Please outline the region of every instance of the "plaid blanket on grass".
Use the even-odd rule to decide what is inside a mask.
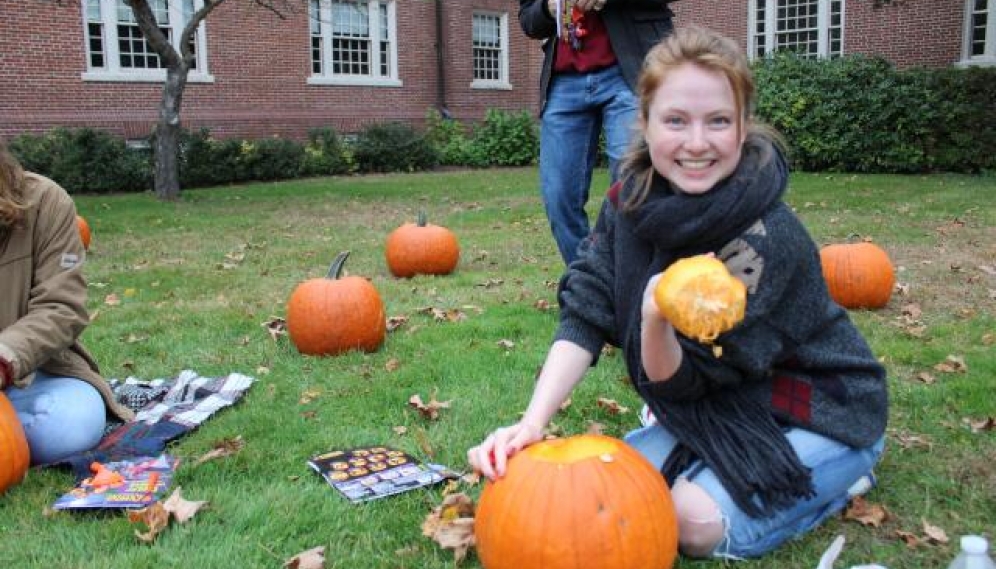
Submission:
[[[90,475],[89,465],[94,461],[103,462],[119,461],[144,456],[157,456],[164,450],[167,443],[194,429],[220,409],[231,405],[238,401],[255,380],[251,377],[236,373],[218,377],[203,377],[190,370],[184,370],[175,378],[146,381],[130,378],[123,381],[111,380],[111,385],[119,401],[136,411],[135,419],[126,423],[109,424],[107,432],[96,448],[67,458],[57,464],[68,464],[79,479]]]

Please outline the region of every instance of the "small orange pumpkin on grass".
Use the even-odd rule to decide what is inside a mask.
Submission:
[[[677,518],[668,488],[663,477],[642,455],[621,440],[601,435],[586,434],[566,438],[546,440],[527,447],[510,458],[505,476],[494,482],[487,482],[476,508],[474,527],[477,553],[484,569],[671,569],[679,548]]]
[[[831,296],[839,305],[849,309],[861,308],[876,309],[886,306],[891,297],[895,281],[894,267],[887,253],[881,247],[869,242],[831,244],[820,249],[821,268]]]
[[[460,250],[458,240],[453,232],[445,227],[427,223],[425,211],[419,211],[416,223],[405,223],[390,233],[386,241],[385,254],[387,264],[390,271],[396,277],[408,278],[418,274],[433,275],[445,275],[451,273],[458,265]]]
[[[286,320],[288,334],[292,342],[303,355],[335,355],[354,349],[369,352],[376,351],[384,341],[386,333],[386,319],[383,301],[373,284],[365,278],[357,276],[339,276],[350,252],[346,251],[339,254],[333,262],[326,277],[309,279],[299,284],[289,297]]]
[[[662,315],[682,334],[706,344],[713,342],[720,334],[729,330],[743,319],[746,306],[746,287],[740,280],[730,274],[723,262],[711,255],[697,255],[677,260],[664,271],[654,290],[654,299]]]

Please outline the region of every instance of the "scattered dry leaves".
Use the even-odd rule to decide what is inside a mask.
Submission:
[[[135,534],[140,541],[151,544],[156,538],[168,526],[171,516],[179,523],[184,523],[194,517],[201,509],[207,505],[208,501],[190,501],[182,498],[181,487],[177,487],[165,502],[156,502],[145,508],[128,511],[128,518],[131,523],[143,523],[147,528],[147,532],[142,532],[136,529]]]
[[[446,496],[441,505],[433,509],[426,517],[422,525],[422,531],[423,535],[435,541],[441,548],[453,550],[456,564],[463,560],[469,548],[475,545],[473,528],[474,524],[474,503],[465,493],[455,493]]]
[[[613,415],[629,413],[629,408],[621,405],[616,400],[600,397],[596,400],[596,405],[600,408],[604,409]]]
[[[944,373],[963,373],[967,372],[967,366],[964,361],[963,357],[955,355],[948,355],[944,361],[937,364],[932,368],[936,371]]]

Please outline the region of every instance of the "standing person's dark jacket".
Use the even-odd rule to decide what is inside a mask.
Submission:
[[[608,32],[612,48],[619,63],[623,75],[631,89],[635,90],[642,61],[649,50],[671,32],[673,14],[667,5],[676,0],[607,0],[605,7],[599,12]],[[545,106],[554,60],[554,49],[556,37],[556,19],[546,9],[546,0],[520,0],[519,19],[522,30],[529,38],[545,40],[542,47],[545,54],[540,85],[540,113]]]

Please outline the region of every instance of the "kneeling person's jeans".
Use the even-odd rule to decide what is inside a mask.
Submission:
[[[52,463],[72,455],[95,447],[101,440],[106,421],[106,412],[103,400],[97,389],[81,379],[66,377],[56,377],[42,371],[37,371],[33,382],[25,388],[9,387],[4,392],[12,404],[24,429],[33,465]]]
[[[725,527],[725,535],[713,553],[713,557],[738,559],[760,556],[771,551],[787,540],[810,531],[827,518],[843,509],[852,496],[847,490],[864,476],[872,476],[872,469],[883,453],[885,436],[868,448],[856,449],[809,431],[792,427],[786,433],[786,437],[804,465],[811,469],[815,495],[767,518],[752,518],[740,509],[712,471],[698,461],[680,475],[703,488],[719,506]],[[656,424],[632,431],[626,435],[625,441],[639,451],[659,470],[677,442],[671,432]]]

